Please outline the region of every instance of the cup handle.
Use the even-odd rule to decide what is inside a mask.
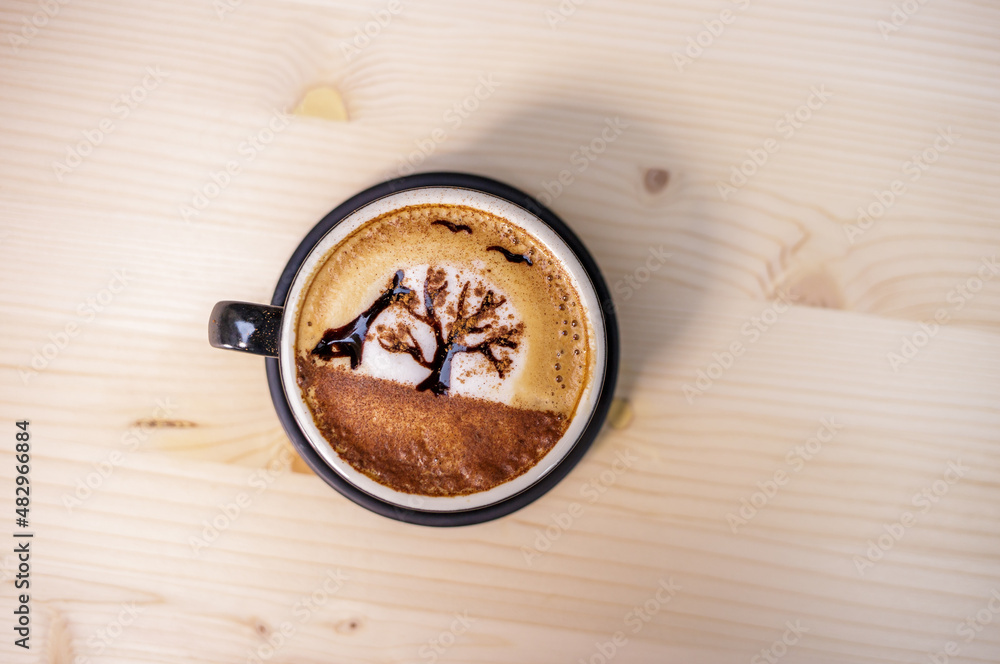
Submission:
[[[220,301],[214,307],[209,321],[208,332],[209,342],[213,347],[247,352],[268,357],[277,357],[283,307],[272,306],[238,301]]]

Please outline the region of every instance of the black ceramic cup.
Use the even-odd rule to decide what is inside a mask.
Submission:
[[[494,180],[468,174],[440,172],[413,175],[381,183],[350,198],[324,217],[303,239],[280,276],[270,305],[230,301],[218,302],[211,314],[208,328],[210,345],[264,356],[270,395],[285,432],[304,461],[333,488],[355,503],[381,515],[409,523],[434,526],[455,526],[479,523],[507,515],[539,498],[566,476],[586,452],[604,423],[613,394],[618,370],[619,338],[611,296],[593,258],[572,231],[550,210],[522,191]],[[380,486],[348,467],[316,429],[295,381],[294,340],[294,315],[310,271],[349,226],[362,224],[378,214],[410,204],[456,202],[531,221],[543,241],[558,248],[566,268],[580,291],[596,335],[596,366],[585,410],[577,412],[570,430],[531,471],[483,495],[452,500],[400,493]]]

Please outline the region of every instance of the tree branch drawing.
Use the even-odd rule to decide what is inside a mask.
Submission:
[[[315,356],[328,360],[338,357],[350,357],[352,371],[361,365],[364,344],[371,324],[380,313],[402,298],[410,295],[412,291],[400,284],[405,273],[400,270],[395,273],[391,286],[377,298],[374,303],[357,317],[342,327],[328,329],[311,352]]]
[[[451,383],[452,364],[455,356],[464,353],[479,353],[502,378],[506,377],[513,363],[510,353],[503,350],[516,350],[523,332],[523,324],[502,324],[497,310],[506,303],[506,299],[481,285],[473,286],[471,281],[463,282],[456,301],[449,303],[449,286],[447,273],[442,268],[428,267],[421,295],[400,285],[402,272],[397,272],[392,286],[379,297],[374,304],[348,325],[328,331],[312,353],[325,358],[349,356],[354,370],[359,364],[370,324],[382,311],[398,303],[409,319],[400,320],[393,326],[381,324],[375,327],[376,337],[381,347],[388,352],[408,355],[430,373],[415,389],[440,395],[448,394]],[[416,322],[429,326],[436,344],[429,359],[417,340],[414,330]],[[472,304],[472,298],[479,298],[478,306]]]

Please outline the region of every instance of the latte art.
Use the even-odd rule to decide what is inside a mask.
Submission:
[[[524,326],[505,296],[478,276],[453,267],[419,266],[398,271],[374,304],[347,325],[327,330],[310,355],[321,358],[350,357],[353,369],[360,369],[364,374],[414,385],[418,391],[490,398],[512,383],[503,381],[523,365],[523,352],[517,353]],[[410,358],[408,362],[394,355]],[[464,358],[466,353],[477,357]]]
[[[593,373],[594,337],[581,301],[561,262],[527,231],[483,210],[457,205],[418,205],[395,210],[364,224],[332,248],[312,274],[297,314],[295,350],[299,386],[316,426],[341,458],[371,479],[400,492],[436,496],[455,496],[485,491],[521,475],[542,460],[568,429]]]

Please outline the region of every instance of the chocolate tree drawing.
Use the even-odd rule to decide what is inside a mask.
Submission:
[[[402,318],[392,327],[380,324],[376,326],[375,335],[381,347],[389,352],[406,354],[431,373],[416,388],[421,391],[430,391],[437,395],[446,395],[450,389],[452,365],[455,356],[464,353],[478,353],[484,357],[502,379],[506,376],[512,365],[510,354],[502,349],[516,350],[523,331],[523,324],[510,325],[501,322],[498,310],[507,300],[493,291],[467,281],[461,287],[456,298],[449,298],[448,274],[441,268],[429,267],[423,286],[422,299],[416,292],[401,285],[403,271],[397,271],[390,287],[380,295],[372,305],[347,325],[327,330],[311,353],[321,358],[350,357],[352,370],[361,364],[364,343],[368,338],[371,325],[380,313],[396,304]],[[416,324],[427,325],[433,334],[435,346],[429,360],[413,334]],[[475,298],[479,299],[478,305],[472,303]]]

